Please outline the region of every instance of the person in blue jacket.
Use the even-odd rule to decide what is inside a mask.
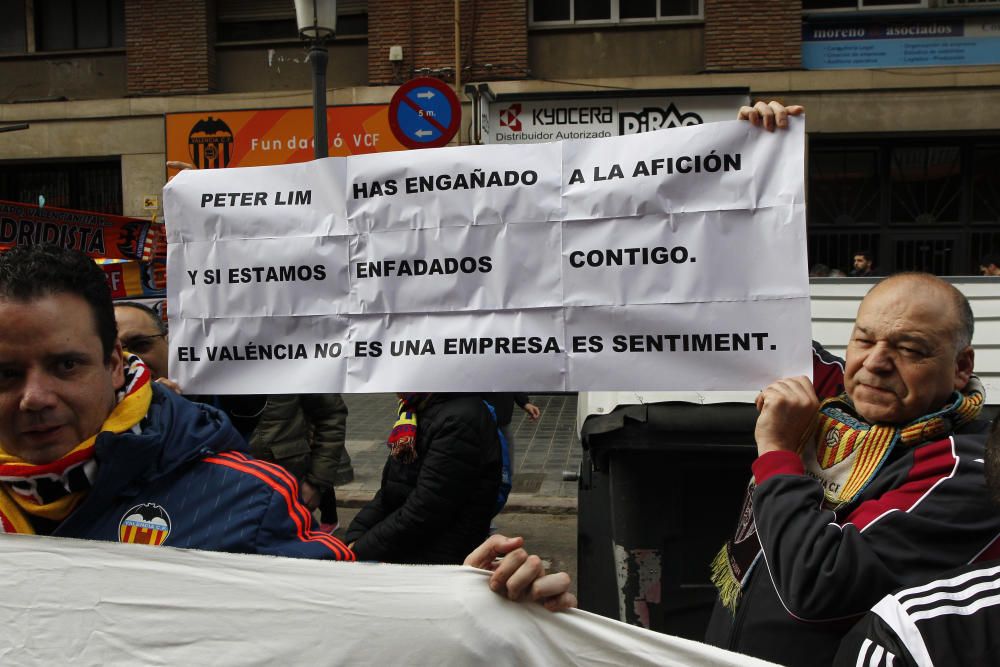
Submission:
[[[250,458],[246,445],[224,414],[211,406],[193,403],[152,381],[150,371],[136,355],[124,354],[117,333],[111,296],[102,270],[81,252],[52,246],[18,246],[0,257],[0,531],[243,553],[354,561],[356,555],[339,539],[316,531],[311,515],[301,503],[296,479],[277,466]],[[546,575],[537,556],[528,556],[519,538],[492,537],[467,557],[466,564],[492,569],[491,588],[514,599],[529,597],[557,609],[575,604],[565,573]],[[500,555],[506,556],[494,570],[492,563]]]

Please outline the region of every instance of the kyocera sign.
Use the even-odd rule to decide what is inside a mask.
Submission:
[[[734,119],[739,107],[749,103],[748,94],[728,93],[721,95],[687,95],[642,97],[574,99],[508,99],[491,102],[489,109],[487,130],[484,134],[484,143],[536,143],[550,141],[616,136],[711,122]]]

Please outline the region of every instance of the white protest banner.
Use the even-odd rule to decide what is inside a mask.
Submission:
[[[810,329],[803,193],[804,118],[792,118],[789,130],[770,133],[737,120],[605,139],[525,145],[476,146],[332,158],[296,165],[182,172],[165,189],[171,329],[171,373],[188,391],[200,393],[446,391],[720,390],[758,388],[778,377],[810,373]]]
[[[685,639],[664,635],[577,610],[552,614],[536,603],[512,603],[489,590],[486,571],[456,566],[416,566],[332,562],[197,551],[58,538],[0,534],[0,565],[5,573],[4,599],[0,609],[0,654],[5,664],[29,666],[72,665],[381,665],[601,666],[618,664],[672,666],[763,667],[769,663]]]

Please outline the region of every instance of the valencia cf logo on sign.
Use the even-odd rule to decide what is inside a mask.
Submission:
[[[222,120],[210,116],[195,123],[189,134],[189,151],[192,162],[199,168],[220,168],[227,167],[232,156],[234,136],[228,125]]]
[[[134,543],[158,546],[162,544],[168,536],[171,528],[171,522],[169,516],[163,507],[153,503],[146,503],[132,507],[126,512],[119,524],[119,542],[124,543]]]
[[[499,115],[500,127],[507,127],[516,132],[522,131],[522,125],[518,117],[521,112],[522,108],[520,103],[514,103],[508,107],[499,111]]]

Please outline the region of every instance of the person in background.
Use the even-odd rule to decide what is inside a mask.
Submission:
[[[980,273],[984,276],[1000,276],[1000,256],[994,254],[990,254],[983,257],[980,261]]]
[[[180,393],[176,383],[168,379],[168,361],[169,357],[168,332],[166,324],[154,309],[142,303],[125,301],[115,304],[115,316],[120,339],[124,348],[139,356],[147,366],[157,381]]]
[[[818,263],[812,266],[809,272],[809,277],[829,277],[831,273],[831,269],[826,264]]]
[[[875,272],[873,256],[870,250],[859,250],[854,253],[853,260],[853,267],[849,275],[852,277],[869,277],[877,275]]]
[[[312,511],[319,510],[322,532],[333,532],[338,524],[335,485],[348,483],[353,477],[353,469],[345,445],[348,409],[339,393],[320,394],[269,395],[257,426],[249,440],[250,452],[255,458],[276,463],[290,472],[299,482],[302,503]]]
[[[142,303],[125,301],[114,303],[114,311],[120,338],[125,349],[137,355],[149,367],[154,380],[178,394],[182,393],[181,387],[169,377],[169,352],[167,327],[156,311]],[[226,413],[239,433],[245,438],[249,438],[257,423],[266,401],[266,395],[185,395],[190,400],[215,406]]]
[[[360,559],[398,563],[459,564],[471,548],[488,536],[491,519],[494,515],[501,481],[501,448],[497,425],[481,397],[475,394],[409,393],[400,395],[398,417],[387,440],[389,455],[383,471],[381,487],[372,500],[360,510],[346,532],[345,539]]]
[[[510,461],[513,470],[515,466],[515,444],[512,427],[513,413],[515,404],[524,411],[532,422],[537,422],[541,414],[541,410],[532,403],[528,394],[515,392],[513,393],[495,393],[483,394],[483,398],[494,407],[498,425],[507,441]]]

